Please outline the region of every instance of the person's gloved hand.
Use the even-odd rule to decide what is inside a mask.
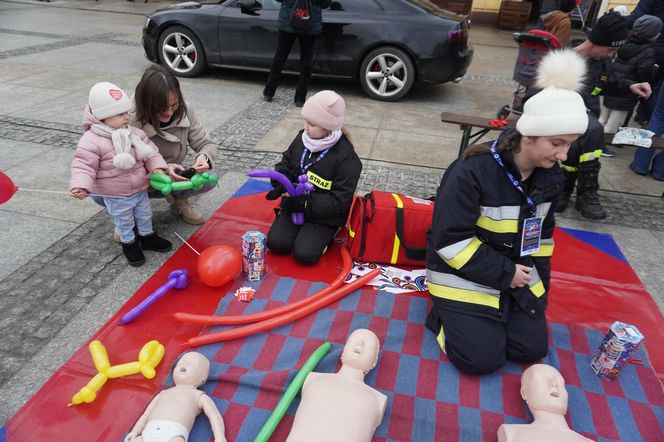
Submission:
[[[267,193],[266,198],[268,200],[275,200],[279,198],[285,191],[285,189],[283,185],[279,183],[273,183],[273,189]]]
[[[302,195],[297,197],[285,197],[282,199],[281,208],[287,213],[293,213],[304,212],[306,207],[306,195]]]

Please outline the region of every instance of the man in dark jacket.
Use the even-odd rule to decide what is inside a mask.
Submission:
[[[619,80],[624,79],[634,82],[650,82],[654,80],[658,70],[652,45],[659,35],[662,29],[662,22],[657,16],[645,15],[637,19],[633,25],[632,32],[626,43],[620,47],[611,66],[614,77]],[[599,120],[606,132],[615,133],[623,123],[630,112],[638,102],[638,97],[627,88],[608,92],[604,95],[604,99]]]
[[[604,131],[597,119],[600,114],[600,96],[608,91],[619,89],[628,89],[638,96],[646,98],[651,94],[650,84],[640,83],[625,79],[616,79],[611,72],[611,60],[620,46],[626,42],[628,31],[625,18],[617,14],[610,13],[601,17],[592,29],[587,39],[573,49],[586,60],[588,71],[581,94],[588,110],[588,130],[576,141],[572,144],[567,160],[562,162],[563,171],[565,176],[565,185],[559,201],[557,211],[562,212],[567,206],[576,185],[577,191],[575,207],[583,217],[590,219],[604,219],[606,214],[600,203],[598,192],[599,188],[598,177],[601,165],[599,161],[604,143]]]
[[[635,8],[627,20],[628,27],[632,27],[636,19],[644,15],[652,15],[657,17],[664,21],[664,2],[660,0],[640,0]],[[655,106],[662,77],[664,77],[664,72],[660,71],[657,79],[652,82],[653,86],[653,93],[650,98],[646,100],[642,100],[638,110],[636,119],[645,122],[649,121]],[[656,63],[660,66],[664,66],[664,36],[660,35],[653,45]]]

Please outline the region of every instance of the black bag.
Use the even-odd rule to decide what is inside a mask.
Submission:
[[[294,30],[307,31],[313,29],[314,25],[309,0],[296,0],[289,14],[289,23]]]

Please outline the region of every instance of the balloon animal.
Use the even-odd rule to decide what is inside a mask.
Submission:
[[[92,379],[73,396],[71,402],[67,406],[77,405],[83,403],[89,403],[95,400],[97,391],[104,385],[109,378],[116,378],[141,373],[146,379],[152,379],[156,374],[155,368],[161,361],[165,352],[164,346],[155,340],[150,341],[143,346],[139,353],[138,361],[112,366],[111,365],[105,348],[100,341],[94,340],[88,345],[94,365],[98,372]]]

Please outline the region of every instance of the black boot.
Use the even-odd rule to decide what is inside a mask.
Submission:
[[[563,173],[565,180],[562,191],[559,196],[557,205],[555,210],[557,213],[562,212],[567,208],[571,195],[574,191],[575,186],[577,177],[577,172],[575,171],[571,172],[563,169]]]
[[[165,239],[158,236],[156,232],[153,232],[152,234],[145,236],[138,236],[140,245],[143,250],[147,250],[161,252],[169,252],[172,248],[172,243]]]
[[[303,107],[304,104],[306,100],[307,90],[305,89],[306,90],[297,89],[294,98],[294,103],[296,107]]]
[[[138,241],[136,239],[130,243],[122,243],[122,247],[123,253],[131,266],[136,267],[143,265],[145,262],[145,257],[142,251]]]
[[[601,166],[599,161],[580,162],[578,169],[578,181],[576,202],[575,207],[581,214],[585,218],[596,220],[605,219],[606,214],[600,203],[598,192],[599,187],[598,180],[599,171]]]

